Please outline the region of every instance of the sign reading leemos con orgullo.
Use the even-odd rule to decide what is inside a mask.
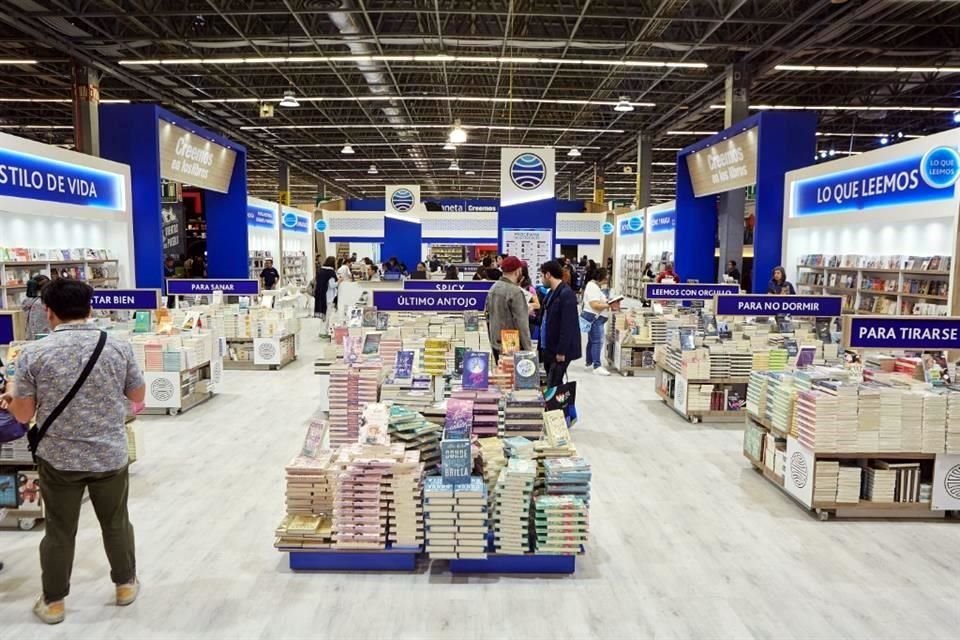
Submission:
[[[235,151],[199,136],[165,120],[159,120],[159,141],[161,177],[167,179],[223,193],[228,192],[236,157]]]
[[[73,164],[11,149],[0,149],[0,196],[11,197],[73,205],[118,210],[125,209],[125,189],[124,176],[111,172]]]
[[[501,151],[501,207],[543,200],[555,197],[555,150],[551,148],[521,148],[503,147]]]
[[[757,151],[758,129],[753,127],[728,139],[712,145],[702,150],[687,155],[686,160],[694,194],[698,197],[719,193],[751,185],[756,182]]]
[[[736,295],[721,295],[716,297],[715,315],[726,315],[750,316],[759,315],[781,315],[788,314],[796,316],[817,317],[840,316],[842,312],[842,306],[843,300],[841,296],[789,296],[767,295],[738,294]]]
[[[936,350],[960,349],[960,317],[889,317],[857,316],[850,318],[850,332],[844,332],[847,337],[851,348],[878,349]]]
[[[718,295],[739,293],[740,289],[739,285],[717,284],[667,284],[645,283],[645,299],[686,300],[711,300]]]
[[[932,148],[922,155],[917,154],[878,164],[796,181],[793,185],[793,205],[792,216],[831,214],[885,207],[926,203],[954,198],[956,182],[960,176],[960,154],[955,147],[941,145]]]

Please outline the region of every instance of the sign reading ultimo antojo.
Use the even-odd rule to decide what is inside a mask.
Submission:
[[[398,311],[402,310],[421,311],[483,311],[487,295],[487,291],[404,291],[386,290],[373,292],[373,303],[378,311]]]

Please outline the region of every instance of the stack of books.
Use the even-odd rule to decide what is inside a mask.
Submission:
[[[387,492],[388,498],[387,510],[388,524],[388,538],[391,548],[419,551],[423,544],[422,479],[425,466],[420,462],[418,451],[405,451],[403,460],[394,464],[389,479]]]
[[[492,388],[485,391],[461,390],[452,392],[452,398],[469,400],[473,403],[472,434],[481,437],[497,436],[499,432],[499,407],[500,395],[499,390]]]
[[[363,408],[366,404],[377,402],[379,380],[381,365],[378,359],[353,365],[339,364],[331,368],[331,376],[329,388],[329,402],[330,446],[334,446],[356,443],[359,435],[360,417]]]
[[[880,451],[881,415],[881,392],[877,386],[864,384],[859,387],[857,408],[857,438],[856,451],[868,453]]]
[[[504,454],[504,442],[498,437],[486,437],[478,439],[477,443],[479,447],[481,470],[486,486],[491,493],[497,482],[501,471],[507,464],[507,460]]]
[[[838,440],[837,425],[838,403],[836,397],[820,391],[803,391],[798,394],[796,402],[797,428],[797,437],[800,443],[809,449],[816,452],[836,452],[838,448]]]
[[[423,370],[430,375],[444,375],[447,370],[447,354],[449,350],[449,341],[441,338],[429,338],[425,341],[424,350]]]
[[[387,541],[387,508],[388,496],[384,491],[384,485],[390,484],[388,480],[393,463],[393,459],[364,458],[360,457],[349,462],[338,477],[336,496],[333,514],[333,527],[334,547],[340,549],[385,549]]]
[[[923,405],[921,443],[920,453],[943,453],[945,448],[946,436],[947,408],[947,397],[942,394],[928,392],[923,394]]]
[[[505,402],[503,436],[507,438],[514,436],[521,436],[536,440],[540,438],[543,426],[544,400],[542,393],[538,390],[513,390],[506,395]]]
[[[815,466],[815,476],[813,500],[814,504],[834,503],[837,497],[840,465],[838,461],[816,461]]]
[[[879,445],[877,451],[882,452],[891,452],[904,451],[901,447],[901,436],[904,412],[903,407],[904,392],[896,388],[884,387],[880,395],[880,414]],[[907,416],[907,420],[917,420],[917,415]]]
[[[444,483],[441,477],[433,476],[424,479],[424,508],[426,535],[426,551],[432,559],[453,559],[462,558],[481,559],[486,558],[487,538],[487,490],[482,478],[474,476],[468,484],[456,485]]]
[[[766,373],[758,371],[750,372],[750,379],[747,392],[746,405],[748,413],[759,418],[763,418],[766,412],[767,394],[767,387],[768,377]]]
[[[838,481],[836,499],[836,503],[851,504],[858,504],[861,493],[861,478],[862,474],[860,466],[845,466],[839,466],[838,475]]]
[[[590,483],[592,474],[590,464],[583,457],[570,457],[566,458],[553,458],[543,460],[545,475],[545,493],[553,495],[572,495],[581,498],[588,505],[590,501]]]
[[[895,470],[878,468],[872,466],[865,469],[865,481],[862,497],[868,501],[882,503],[890,503],[894,502],[896,487],[897,473]]]
[[[945,439],[945,449],[946,453],[960,453],[960,393],[952,393],[947,396],[948,410]]]
[[[589,520],[587,505],[582,498],[569,495],[538,495],[534,501],[535,505],[536,553],[543,554],[573,555],[581,553],[588,536]]]
[[[907,392],[902,395],[901,412],[900,452],[917,452],[921,450],[923,440],[922,435],[923,394],[918,392]]]
[[[771,385],[767,387],[773,390],[771,401],[768,404],[768,410],[770,414],[768,418],[774,428],[784,433],[792,433],[794,412],[794,402],[793,377],[781,376],[775,388]]]
[[[426,474],[435,473],[440,462],[440,441],[442,430],[440,426],[425,419],[422,414],[402,406],[396,405],[390,408],[389,425],[389,433],[391,441],[397,443],[402,443],[407,451],[417,451],[419,460],[423,464]]]
[[[337,469],[332,463],[332,452],[324,451],[315,457],[297,456],[286,465],[286,487],[285,496],[287,513],[291,515],[331,515],[333,508]]]
[[[531,460],[535,458],[535,450],[533,441],[521,436],[513,436],[503,440],[508,458],[530,459]]]
[[[493,526],[494,530],[494,545],[497,552],[503,554],[520,555],[530,551],[529,532],[531,499],[537,467],[536,463],[530,459],[511,458],[506,466],[500,470],[494,490]]]
[[[275,531],[275,541],[274,546],[281,551],[308,549],[328,549],[332,546],[331,518],[327,516],[296,514],[285,516]]]

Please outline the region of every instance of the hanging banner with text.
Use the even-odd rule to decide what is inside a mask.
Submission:
[[[108,289],[106,290],[95,290],[91,300],[92,308],[100,310],[151,310],[159,308],[159,290],[155,289]]]
[[[0,196],[116,210],[123,210],[125,206],[125,180],[124,175],[82,166],[10,149],[0,149]]]
[[[645,283],[644,298],[654,300],[711,300],[720,295],[739,293],[740,289],[739,285],[731,284],[667,284]]]
[[[736,315],[740,316],[767,315],[786,315],[816,317],[837,316],[842,315],[843,301],[842,296],[814,296],[737,294],[716,296],[714,314],[719,315]]]
[[[480,280],[476,281],[442,281],[420,280],[406,280],[403,284],[403,289],[409,291],[489,291],[495,281]]]
[[[206,295],[220,290],[226,295],[258,295],[260,291],[260,281],[253,279],[167,279],[167,295]]]
[[[162,204],[161,211],[163,242],[163,251],[165,256],[179,256],[185,252],[185,230],[183,202]]]
[[[740,188],[755,184],[756,180],[758,129],[754,127],[728,139],[686,156],[686,160],[694,194],[698,197],[725,192],[736,188]]]
[[[379,311],[482,311],[485,306],[487,292],[474,291],[468,292],[440,291],[389,291],[373,291],[373,305]]]
[[[161,119],[159,123],[159,145],[161,177],[178,182],[188,184],[222,193],[228,193],[236,156],[235,151],[194,134],[172,123]]]
[[[856,316],[848,318],[843,334],[849,347],[867,349],[942,350],[960,349],[960,317],[880,316]]]

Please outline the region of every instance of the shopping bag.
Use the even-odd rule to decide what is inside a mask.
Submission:
[[[572,427],[576,422],[578,416],[575,404],[576,396],[576,381],[568,381],[556,386],[547,389],[544,395],[545,399],[545,410],[562,410],[567,420],[568,427]]]
[[[597,320],[598,315],[596,313],[585,310],[581,310],[579,317],[580,333],[588,333],[592,327],[593,323]]]

